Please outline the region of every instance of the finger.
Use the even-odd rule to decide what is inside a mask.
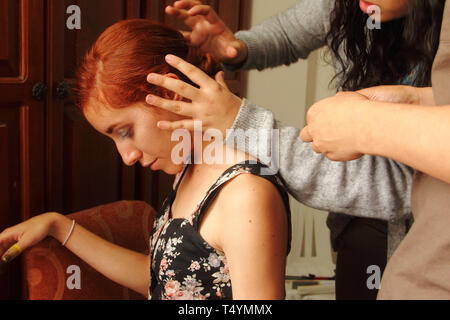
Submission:
[[[224,73],[223,71],[219,71],[216,75],[215,78],[218,83],[222,86],[226,88],[228,88],[224,78]]]
[[[186,9],[188,10],[193,7],[197,5],[201,5],[202,4],[200,1],[190,0],[183,0],[181,1],[177,1],[172,5],[175,7],[179,9]]]
[[[16,234],[9,229],[5,229],[1,234],[0,232],[0,256],[12,245],[18,241],[18,238]]]
[[[318,154],[322,154],[322,152],[318,146],[313,142],[312,142],[311,146],[314,152],[316,152]]]
[[[189,131],[194,131],[194,120],[190,120],[186,119],[187,120],[175,121],[177,122],[159,121],[157,124],[158,128],[162,129],[160,130],[173,131],[179,129],[185,129]]]
[[[190,16],[186,10],[179,9],[172,6],[167,6],[165,9],[165,13],[171,16],[176,17],[182,20],[185,20],[190,17]]]
[[[151,105],[171,112],[179,115],[188,116],[192,116],[191,113],[191,104],[182,101],[178,101],[166,99],[153,95],[149,94],[146,98],[146,102]]]
[[[308,143],[313,142],[313,139],[309,131],[309,127],[307,125],[306,127],[302,129],[300,134],[300,138],[303,142]]]
[[[1,261],[4,263],[9,263],[22,253],[22,246],[18,243],[16,243],[7,250],[5,254],[1,257]]]
[[[188,78],[201,87],[216,82],[207,75],[207,74],[195,66],[176,56],[169,54],[166,58],[167,63],[181,72],[188,77]],[[185,97],[188,98],[190,97]]]
[[[192,38],[192,32],[184,31],[180,31],[185,39],[190,43]]]
[[[214,24],[220,22],[220,19],[216,12],[210,6],[206,5],[198,5],[192,8],[193,9],[188,10],[188,14],[191,16],[200,15],[204,16],[209,23]]]
[[[233,58],[237,57],[238,53],[238,51],[235,47],[229,46],[226,51],[227,55],[229,58]]]
[[[150,83],[155,85],[166,89],[176,93],[188,99],[193,100],[198,96],[198,89],[185,82],[181,80],[168,77],[158,74],[152,73],[148,75],[147,80]]]

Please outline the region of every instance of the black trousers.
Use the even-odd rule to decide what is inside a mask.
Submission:
[[[368,273],[368,267],[373,265],[378,266],[382,276],[387,262],[387,222],[374,219],[360,218],[356,218],[351,221],[340,235],[337,240],[336,283],[336,300],[375,300],[378,293],[378,289],[368,289],[367,281],[373,273]]]

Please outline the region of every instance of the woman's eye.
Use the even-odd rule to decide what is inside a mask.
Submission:
[[[122,129],[119,129],[117,132],[118,136],[123,139],[128,138],[130,138],[132,135],[132,131],[128,129],[124,129],[126,128]]]

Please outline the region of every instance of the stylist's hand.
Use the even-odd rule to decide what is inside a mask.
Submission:
[[[183,21],[192,30],[189,32],[183,32],[186,39],[194,46],[200,47],[206,53],[211,54],[214,59],[219,62],[223,62],[233,64],[239,63],[245,60],[247,56],[247,46],[241,41],[235,38],[233,33],[218,16],[216,12],[208,5],[203,5],[200,1],[190,0],[177,1],[171,6],[167,6],[165,11],[169,15],[174,16]]]
[[[389,85],[385,86],[378,86],[360,90],[356,92],[367,97],[369,100],[376,101],[392,103],[410,104],[419,105],[435,105],[433,92],[431,87],[429,88],[423,88],[401,85]]]
[[[10,262],[20,254],[24,250],[33,246],[45,238],[50,235],[52,226],[55,219],[58,214],[52,212],[39,215],[7,229],[3,230],[0,234],[0,264]]]
[[[369,100],[364,96],[358,93],[352,92],[341,92],[332,97],[320,101],[314,104],[309,110],[307,114],[307,126],[301,131],[300,138],[305,142],[311,142],[313,150],[318,153],[322,153],[331,160],[338,161],[348,161],[358,159],[363,155],[362,150],[365,142],[367,134],[362,120],[366,118],[366,113]]]
[[[158,74],[150,74],[147,79],[149,83],[153,84],[171,91],[185,98],[184,101],[169,100],[153,95],[148,95],[145,101],[149,104],[192,119],[183,120],[174,122],[159,121],[158,128],[165,130],[186,129],[190,131],[194,131],[194,121],[201,121],[203,130],[212,129],[217,129],[221,131],[224,137],[226,137],[226,130],[231,128],[242,104],[242,99],[233,94],[227,87],[222,72],[217,73],[215,81],[200,69],[176,56],[168,55],[166,58],[167,63],[180,71],[200,87],[199,89],[185,82]],[[191,101],[185,101],[186,98]]]

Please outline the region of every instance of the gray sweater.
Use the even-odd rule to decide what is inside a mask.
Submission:
[[[389,222],[388,243],[388,257],[390,257],[407,231],[406,222],[411,216],[410,198],[413,169],[389,159],[380,157],[366,156],[354,161],[344,163],[331,161],[313,151],[310,144],[302,142],[299,138],[300,129],[284,125],[275,119],[271,111],[252,104],[245,98],[232,129],[237,130],[259,129],[257,144],[250,136],[245,136],[245,147],[239,147],[269,165],[273,157],[259,157],[261,154],[275,156],[269,146],[277,144],[280,161],[277,166],[290,194],[300,202],[310,207],[331,212],[343,213],[347,215],[381,219]],[[235,36],[247,44],[249,52],[247,60],[241,66],[225,65],[225,69],[234,70],[239,68],[260,70],[281,65],[288,65],[306,57],[314,50],[327,45],[325,37],[329,29],[330,21],[330,13],[333,7],[334,0],[299,0],[295,6],[269,19],[248,31],[240,31]],[[333,240],[342,231],[348,221],[344,215],[329,216],[328,222]],[[279,129],[279,139],[272,141],[272,129]],[[227,135],[227,145],[233,145],[232,132]]]

